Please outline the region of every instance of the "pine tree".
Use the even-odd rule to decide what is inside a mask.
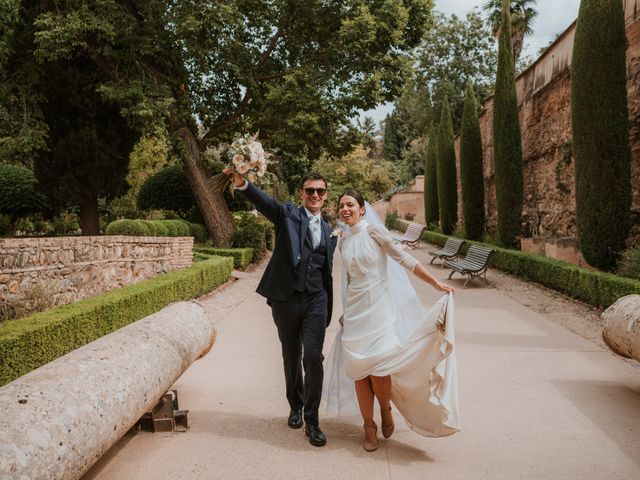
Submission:
[[[461,127],[460,146],[460,170],[464,226],[465,224],[466,238],[473,240],[480,240],[483,234],[485,217],[484,202],[483,163],[481,134],[476,100],[473,89],[473,83],[469,81],[467,87]]]
[[[442,233],[449,236],[452,232],[457,222],[457,195],[456,172],[456,162],[454,146],[454,136],[450,109],[448,99],[445,98],[442,109],[438,134],[437,167],[437,183],[440,224]]]
[[[631,206],[630,157],[625,53],[626,43],[623,6],[620,1],[582,0],[577,23],[573,54],[571,78],[573,147],[575,157],[576,187],[576,212],[579,247],[587,262],[597,268],[608,270],[615,268],[629,231],[629,211]]]
[[[521,138],[515,82],[515,73],[512,55],[511,40],[511,27],[509,15],[509,0],[503,0],[503,13],[499,44],[499,55],[494,98],[493,133],[497,210],[497,228],[498,240],[503,246],[512,247],[516,246],[521,232],[521,224],[523,197],[523,175]]]
[[[437,185],[437,155],[438,143],[437,132],[432,122],[429,131],[427,152],[425,160],[424,193],[425,215],[425,221],[427,225],[438,222],[439,218],[438,188]]]

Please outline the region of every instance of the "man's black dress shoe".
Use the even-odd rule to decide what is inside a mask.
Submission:
[[[293,429],[300,429],[303,425],[303,417],[301,409],[292,409],[289,416],[288,421],[288,426]]]
[[[308,438],[309,436],[309,441],[311,445],[316,446],[322,446],[326,444],[326,438],[324,434],[319,427],[320,426],[314,425],[306,424],[305,429],[305,433]]]

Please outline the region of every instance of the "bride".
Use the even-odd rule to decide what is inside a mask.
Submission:
[[[378,400],[381,416],[381,430],[384,438],[389,438],[395,429],[391,405],[392,401],[411,429],[424,436],[448,436],[460,430],[458,415],[456,362],[454,348],[452,287],[439,282],[418,261],[395,244],[389,233],[371,207],[358,192],[349,190],[339,198],[338,215],[346,227],[339,244],[346,273],[343,277],[343,326],[337,337],[327,360],[328,372],[326,384],[327,413],[341,415],[354,414],[356,400],[364,422],[364,449],[371,452],[377,449],[377,426],[374,420],[374,397]],[[446,295],[427,310],[423,307],[401,266]]]

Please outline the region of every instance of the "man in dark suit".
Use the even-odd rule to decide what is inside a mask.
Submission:
[[[286,395],[291,409],[288,420],[289,427],[296,429],[302,427],[304,414],[305,432],[313,446],[326,445],[326,438],[319,426],[318,414],[323,382],[323,356],[322,351],[326,328],[330,322],[332,310],[332,262],[337,239],[331,236],[332,228],[321,218],[321,210],[327,197],[327,182],[319,173],[309,173],[301,181],[299,193],[303,206],[297,206],[291,202],[280,203],[244,179],[238,174],[225,171],[232,179],[235,189],[241,191],[256,208],[275,225],[275,245],[273,253],[256,291],[266,298],[270,306],[281,344],[286,384]]]

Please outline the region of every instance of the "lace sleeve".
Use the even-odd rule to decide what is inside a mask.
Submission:
[[[380,246],[385,253],[386,254],[406,269],[412,272],[419,263],[420,262],[408,253],[402,247],[395,243],[387,229],[381,225],[373,225],[369,224],[367,230],[370,235]]]

